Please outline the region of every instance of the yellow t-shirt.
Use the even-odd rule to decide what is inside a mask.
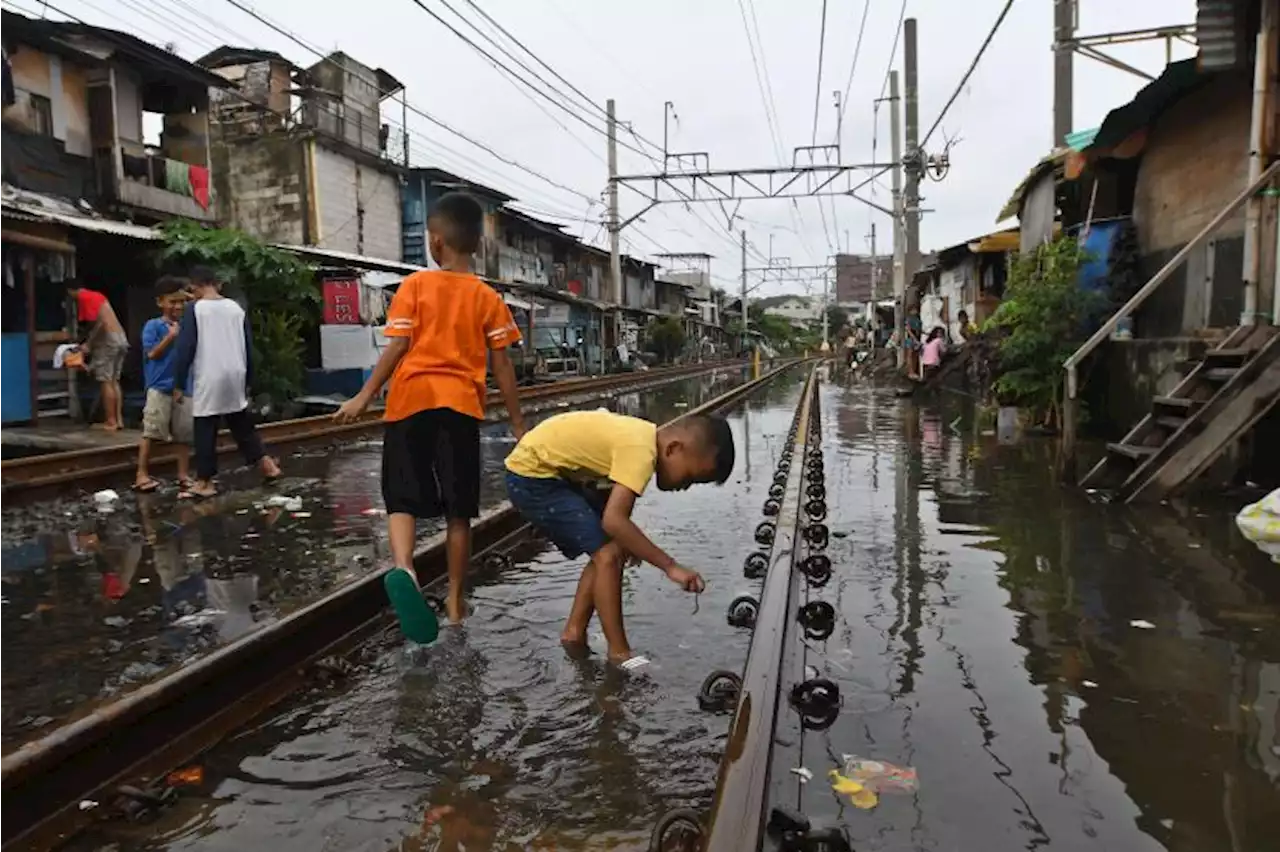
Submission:
[[[657,454],[655,424],[642,419],[597,410],[565,413],[544,420],[525,435],[506,459],[506,468],[517,475],[540,479],[561,478],[579,481],[606,479],[622,485],[638,495],[642,494],[655,471]]]

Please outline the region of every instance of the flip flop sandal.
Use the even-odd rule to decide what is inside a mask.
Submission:
[[[651,664],[650,660],[642,655],[634,655],[621,662],[610,661],[612,665],[624,672],[629,674],[636,673],[646,670]]]
[[[157,480],[153,478],[149,478],[141,483],[135,483],[132,488],[133,492],[147,494],[156,492],[161,487],[161,483]]]
[[[264,475],[263,480],[264,484],[270,485],[274,484],[281,479],[283,475],[283,471],[273,476],[268,476]],[[279,470],[280,466],[279,459],[274,457],[270,457]]]
[[[384,577],[384,586],[393,609],[397,616],[403,635],[412,642],[423,645],[430,644],[436,640],[439,634],[439,622],[435,613],[425,599],[414,577],[403,568],[392,568]]]
[[[184,489],[178,493],[178,500],[185,500],[200,501],[217,497],[219,492],[215,491],[211,492],[200,492],[190,489]]]

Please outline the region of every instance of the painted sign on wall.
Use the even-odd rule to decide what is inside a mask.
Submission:
[[[323,283],[323,298],[324,302],[323,323],[327,325],[359,325],[361,322],[359,310],[360,304],[360,282],[355,279],[326,279]]]

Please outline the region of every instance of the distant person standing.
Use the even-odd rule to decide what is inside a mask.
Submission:
[[[79,349],[89,357],[88,371],[99,384],[104,415],[102,428],[108,431],[117,431],[123,428],[123,397],[120,385],[120,379],[129,343],[122,325],[106,296],[100,292],[84,287],[78,278],[71,278],[66,285],[67,292],[76,302],[77,319],[80,324],[90,324],[90,329]]]
[[[185,291],[186,280],[172,276],[162,276],[156,284],[156,299],[161,315],[150,320],[144,325],[141,336],[146,396],[143,413],[143,436],[140,442],[134,490],[145,493],[153,492],[161,485],[149,472],[151,449],[155,441],[174,443],[176,449],[177,474],[180,489],[189,489],[189,447],[193,439],[193,426],[190,401],[181,394],[175,395],[175,381],[176,344],[180,321],[187,299]],[[189,395],[189,384],[181,389]]]
[[[191,291],[196,300],[184,310],[178,336],[173,399],[180,401],[194,370],[193,414],[196,482],[179,497],[209,498],[218,494],[213,480],[217,472],[217,431],[221,420],[225,419],[229,430],[248,464],[257,465],[269,481],[281,475],[277,462],[266,453],[248,410],[248,390],[252,383],[252,342],[249,321],[243,309],[234,301],[223,297],[217,275],[209,267],[195,267],[191,273]]]

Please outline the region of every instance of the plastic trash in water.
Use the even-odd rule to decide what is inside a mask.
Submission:
[[[98,506],[106,506],[115,502],[119,499],[119,495],[114,489],[104,489],[97,492],[93,495],[95,502]]]
[[[844,762],[843,775],[877,793],[890,792],[914,792],[918,787],[918,777],[915,768],[895,765],[887,762],[846,754],[842,756]]]
[[[848,796],[851,802],[855,807],[865,810],[873,808],[878,804],[878,794],[863,783],[856,781],[841,774],[838,770],[833,769],[828,772],[833,791],[839,794]]]
[[[1280,563],[1280,489],[1276,489],[1259,501],[1244,507],[1236,517],[1236,523],[1243,536],[1265,553],[1270,556],[1273,562]]]
[[[1134,619],[1129,622],[1130,626],[1139,629],[1153,629],[1157,626],[1149,621],[1142,619]]]
[[[302,510],[302,501],[301,497],[281,495],[274,495],[265,501],[264,505],[268,507],[280,507],[290,512],[296,512]]]
[[[804,767],[793,767],[788,771],[792,774],[796,775],[801,779],[801,783],[807,783],[812,779],[813,775],[812,771]]]

